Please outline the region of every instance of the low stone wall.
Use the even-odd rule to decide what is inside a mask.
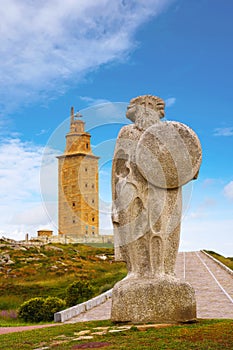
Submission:
[[[102,294],[91,299],[87,301],[62,311],[58,312],[54,314],[54,321],[57,322],[64,322],[78,315],[95,307],[103,303],[112,296],[112,289],[111,289]]]
[[[217,259],[213,257],[213,256],[202,250],[201,252],[210,258],[214,261],[226,271],[230,274],[233,275],[233,271],[225,265],[220,261]]]

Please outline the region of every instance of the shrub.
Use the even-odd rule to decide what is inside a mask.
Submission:
[[[54,313],[55,313],[64,309],[65,309],[66,305],[66,302],[59,298],[55,297],[49,297],[45,299],[43,308],[44,312],[44,315],[43,320],[46,321],[52,321],[54,318]]]
[[[18,315],[19,317],[20,318],[27,322],[39,322],[43,320],[43,313],[44,299],[39,297],[35,298],[33,298],[23,303],[20,307]]]
[[[65,301],[62,300],[56,297],[49,297],[45,299],[44,298],[36,297],[38,298],[33,298],[25,302],[21,305],[19,310],[18,317],[22,319],[27,322],[35,322],[48,321],[52,321],[55,313],[64,309],[66,305]]]
[[[81,280],[77,280],[79,281],[74,282],[70,285],[68,287],[66,291],[66,305],[70,307],[83,302],[87,300],[93,296],[93,289],[89,283]]]
[[[103,285],[99,288],[99,294],[101,294],[109,290],[114,287],[115,282],[111,282],[113,283],[107,283]]]

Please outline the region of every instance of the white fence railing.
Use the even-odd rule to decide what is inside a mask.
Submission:
[[[57,322],[64,322],[70,319],[99,305],[103,303],[109,299],[112,295],[112,289],[111,289],[98,296],[95,297],[87,301],[77,305],[61,311],[54,314],[54,321]]]

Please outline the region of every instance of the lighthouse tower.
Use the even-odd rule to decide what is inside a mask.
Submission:
[[[57,157],[58,159],[58,198],[59,202],[58,215],[59,234],[73,237],[75,239],[86,241],[99,237],[99,205],[98,201],[99,197],[98,180],[98,157],[92,153],[90,141],[91,135],[85,131],[85,124],[82,119],[82,115],[78,113],[74,115],[74,109],[72,106],[70,117],[70,130],[66,136],[66,147],[63,155]]]

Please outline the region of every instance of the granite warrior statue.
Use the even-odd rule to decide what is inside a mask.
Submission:
[[[197,177],[202,157],[200,143],[194,131],[182,123],[169,121],[160,121],[164,116],[165,102],[160,98],[149,95],[145,95],[132,99],[128,107],[126,115],[133,123],[122,128],[118,136],[115,149],[112,172],[112,181],[113,203],[112,218],[114,229],[115,251],[115,257],[117,261],[125,261],[128,269],[127,278],[115,285],[113,292],[112,317],[113,321],[152,322],[171,322],[186,321],[196,317],[196,308],[194,292],[189,284],[180,282],[175,276],[174,271],[179,244],[180,229],[182,206],[182,186]]]

